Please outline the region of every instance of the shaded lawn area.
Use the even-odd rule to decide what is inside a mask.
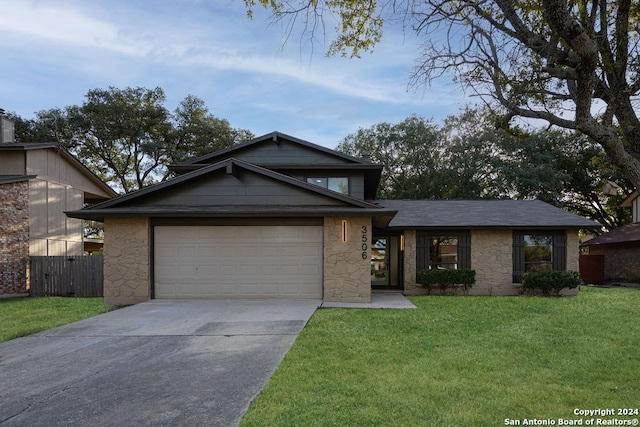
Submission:
[[[42,297],[27,297],[23,298],[0,299],[0,343],[9,340],[77,321],[109,311],[114,308],[103,303],[103,298]]]
[[[589,417],[574,415],[574,409],[637,408],[640,404],[640,291],[633,289],[606,289],[582,287],[579,296],[564,298],[517,297],[411,297],[418,310],[321,309],[316,312],[266,386],[241,421],[241,426],[363,426],[367,425],[404,426],[506,426],[505,420],[542,419],[585,419]]]

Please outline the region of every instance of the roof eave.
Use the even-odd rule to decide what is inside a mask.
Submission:
[[[229,209],[209,210],[169,209],[164,210],[144,209],[102,209],[98,210],[86,209],[64,212],[68,217],[80,219],[104,222],[105,218],[202,218],[227,218],[232,217],[236,218],[301,217],[373,217],[387,219],[386,223],[395,215],[396,211],[375,209],[357,208],[348,208],[338,209],[334,207],[322,207],[307,209],[301,209],[294,207],[287,209],[283,206],[282,209],[269,209],[247,210]]]

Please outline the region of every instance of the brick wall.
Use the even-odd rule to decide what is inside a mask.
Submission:
[[[470,295],[518,295],[520,290],[513,283],[512,277],[513,267],[512,253],[513,239],[511,230],[472,230],[471,235],[471,268],[476,271],[476,282],[469,292]]]
[[[28,181],[0,184],[0,294],[10,294],[27,292],[29,252],[29,194]]]
[[[592,255],[604,254],[604,273],[606,282],[633,282],[640,283],[640,242],[611,245],[594,245],[589,247],[589,254]]]

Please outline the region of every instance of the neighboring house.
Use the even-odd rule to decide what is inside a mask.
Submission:
[[[374,200],[383,167],[364,159],[357,158],[276,132],[172,167],[179,177],[85,209],[68,212],[70,217],[105,221],[104,296],[107,304],[131,304],[155,298],[316,298],[327,301],[370,302],[372,289],[397,289],[411,295],[425,292],[415,281],[421,268],[475,268],[478,280],[470,293],[481,295],[517,295],[522,272],[538,269],[578,270],[578,229],[599,227],[596,223],[538,201],[434,201]]]
[[[621,203],[620,207],[628,207],[632,209],[632,223],[617,228],[607,233],[598,236],[583,243],[582,246],[588,248],[588,255],[599,255],[604,256],[604,282],[631,282],[640,283],[640,194],[637,189]]]
[[[55,144],[38,144],[4,143],[0,141],[0,294],[25,293],[28,288],[28,270],[29,256],[68,256],[83,255],[83,221],[67,217],[64,211],[81,209],[87,203],[97,203],[114,197],[118,195],[64,149]]]

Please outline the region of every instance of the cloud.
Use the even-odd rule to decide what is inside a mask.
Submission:
[[[73,52],[79,57],[91,57],[96,69],[111,68],[107,63],[103,68],[99,62],[110,61],[91,50],[98,49],[129,57],[133,61],[150,59],[162,67],[191,66],[214,70],[227,70],[259,74],[269,78],[287,79],[342,95],[377,102],[424,104],[425,99],[407,92],[406,82],[409,70],[408,55],[416,52],[392,33],[386,37],[376,51],[376,57],[366,55],[363,59],[326,58],[322,56],[312,57],[305,63],[308,53],[302,47],[290,45],[283,49],[281,43],[282,29],[278,27],[266,27],[264,23],[247,20],[242,8],[205,10],[196,8],[198,4],[188,3],[182,16],[178,10],[175,17],[161,13],[162,8],[143,10],[121,5],[116,11],[94,4],[90,6],[82,3],[45,4],[27,1],[9,2],[1,1],[3,12],[0,16],[0,30],[46,44],[88,51],[85,55],[80,52]]]

